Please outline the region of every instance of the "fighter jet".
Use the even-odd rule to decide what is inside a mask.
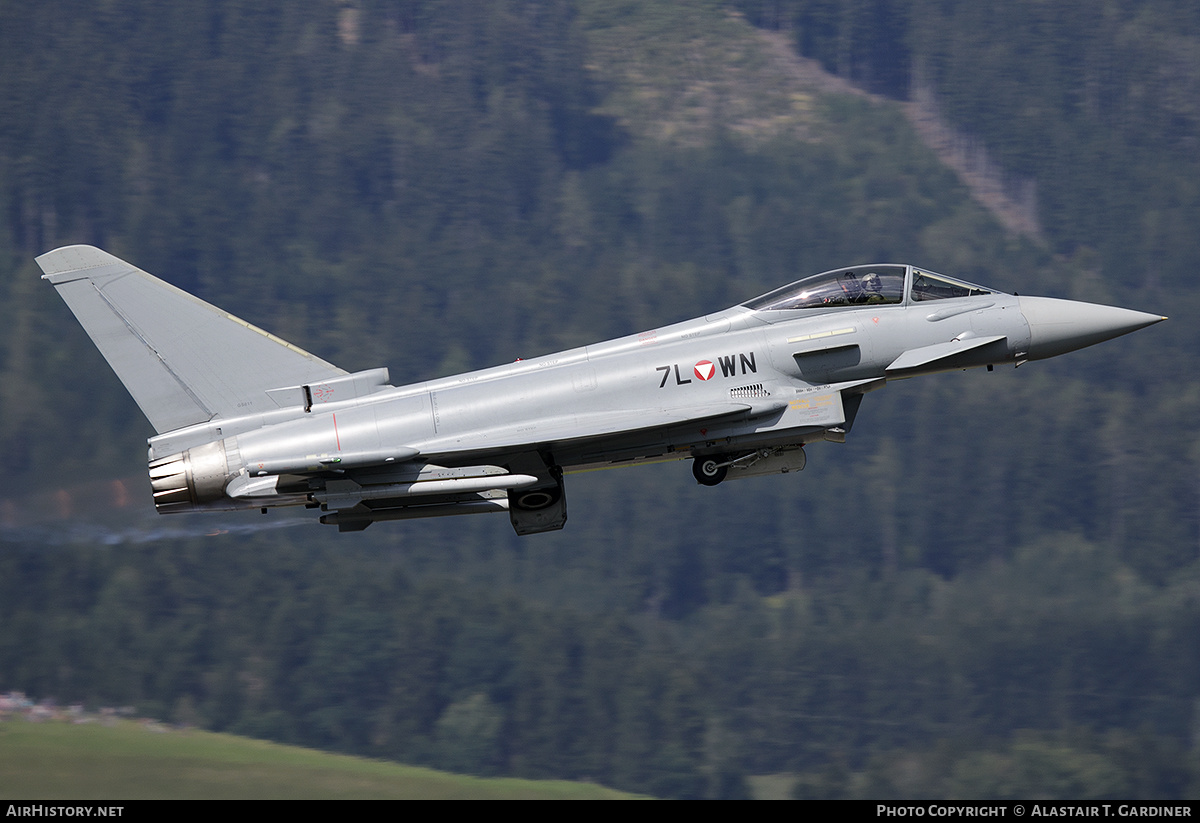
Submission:
[[[910,265],[859,265],[816,274],[714,314],[597,344],[407,386],[392,387],[386,367],[350,374],[93,246],[69,246],[41,255],[36,261],[150,421],[149,470],[155,505],[163,513],[301,506],[322,510],[321,522],[357,531],[377,521],[506,511],[518,535],[560,530],[567,520],[563,472],[688,458],[700,484],[802,470],[809,443],[845,441],[865,394],[896,380],[932,373],[1045,359],[1125,334],[1166,319],[1158,315],[1088,303],[1004,293]]]

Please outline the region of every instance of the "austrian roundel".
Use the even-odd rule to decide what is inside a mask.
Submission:
[[[709,380],[715,374],[715,368],[713,362],[706,360],[702,360],[697,363],[694,368],[694,372],[697,378],[703,381]]]

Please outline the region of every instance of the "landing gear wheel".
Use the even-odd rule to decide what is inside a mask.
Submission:
[[[715,456],[700,456],[693,459],[693,474],[700,485],[714,486],[722,482],[727,474],[727,466],[720,465],[721,459]]]
[[[530,490],[516,496],[513,502],[516,507],[528,511],[536,511],[549,507],[558,501],[561,495],[558,488],[550,487]]]

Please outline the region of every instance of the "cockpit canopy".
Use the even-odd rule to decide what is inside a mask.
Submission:
[[[912,276],[908,294],[911,302],[994,294],[992,290],[941,275],[902,265],[883,264],[852,267],[825,272],[806,278],[741,304],[755,311],[772,311],[904,303],[906,280],[910,271]]]

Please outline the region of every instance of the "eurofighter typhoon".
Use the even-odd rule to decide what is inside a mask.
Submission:
[[[36,261],[157,431],[149,440],[149,471],[156,509],[162,513],[303,506],[322,510],[321,522],[352,532],[378,521],[506,511],[518,535],[558,530],[566,523],[563,471],[689,458],[700,484],[802,470],[806,445],[821,441],[845,442],[864,395],[893,380],[932,373],[1045,359],[1132,332],[1165,319],[1159,315],[1068,300],[1011,295],[905,264],[856,266],[819,273],[714,314],[606,342],[408,386],[392,387],[385,367],[350,374],[95,247],[69,246],[41,255]]]

